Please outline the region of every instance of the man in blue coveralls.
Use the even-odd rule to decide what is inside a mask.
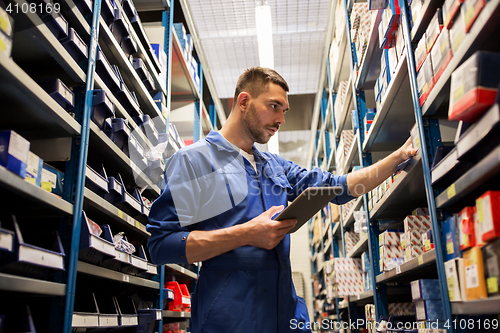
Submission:
[[[147,246],[155,264],[203,262],[192,298],[192,333],[248,332],[263,333],[311,331],[305,328],[301,331],[296,327],[307,327],[309,320],[304,300],[296,295],[291,276],[290,254],[290,236],[286,233],[295,225],[296,220],[274,221],[273,217],[308,187],[340,186],[343,192],[331,202],[341,205],[373,189],[394,173],[399,164],[415,155],[410,140],[386,158],[360,171],[341,176],[332,175],[317,168],[309,171],[274,154],[258,151],[253,143],[267,143],[285,122],[284,115],[289,109],[287,83],[275,70],[257,67],[245,71],[238,80],[234,97],[234,105],[226,122],[219,132],[211,131],[206,138],[180,150],[169,159],[166,166],[166,187],[151,209],[147,229],[151,234]]]

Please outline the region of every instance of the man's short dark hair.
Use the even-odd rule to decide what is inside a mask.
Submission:
[[[237,99],[240,93],[244,91],[248,92],[253,98],[257,98],[261,93],[267,91],[268,87],[268,83],[271,82],[278,85],[282,88],[287,92],[290,90],[287,83],[282,76],[272,69],[261,67],[253,67],[248,69],[242,74],[240,76],[237,82],[233,102],[235,106],[237,103]]]

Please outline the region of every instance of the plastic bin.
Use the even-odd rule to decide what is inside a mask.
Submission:
[[[147,270],[144,272],[139,272],[138,276],[146,278],[150,278],[153,276],[159,275],[158,274],[158,266],[154,264],[152,264],[148,262],[147,265]]]
[[[0,316],[0,330],[3,332],[15,332],[32,333],[36,333],[36,329],[34,323],[29,306],[26,304],[21,304],[18,302],[14,302],[10,301],[7,304],[7,302],[1,307],[5,309],[0,309],[0,312],[4,312],[4,319],[1,313]]]
[[[123,196],[123,191],[124,187],[123,185],[123,181],[120,174],[117,174],[116,177],[111,177],[113,176],[108,177],[108,194],[104,195],[105,200],[113,204]]]
[[[136,71],[138,75],[141,80],[145,80],[147,77],[146,73],[147,71],[146,67],[145,67],[143,59],[139,58],[134,58],[132,62],[133,66]]]
[[[138,317],[138,325],[135,329],[134,333],[152,333],[158,331],[155,327],[158,321],[162,319],[162,309],[137,309]]]
[[[130,35],[130,29],[125,22],[122,11],[117,7],[115,7],[114,10],[114,16],[113,21],[110,26],[111,30],[111,31],[117,42],[121,42],[121,40],[125,37]]]
[[[59,13],[58,14],[54,10],[51,14],[47,13],[40,16],[42,20],[57,39],[60,39],[68,36],[68,24],[65,18]]]
[[[135,306],[131,298],[121,297],[116,297],[114,298],[119,315],[119,325],[122,327],[134,326],[138,325],[138,317]]]
[[[57,79],[45,79],[36,81],[60,106],[67,111],[74,108],[74,94],[61,80],[56,78]]]
[[[122,198],[119,201],[115,203],[115,205],[129,215],[133,217],[142,214],[142,200],[139,191],[135,188],[130,190],[130,194],[124,187]]]
[[[107,118],[114,117],[115,113],[114,112],[114,105],[109,99],[103,89],[95,89],[93,92],[92,109],[91,114],[91,118],[101,130],[105,130],[105,122]]]
[[[126,85],[121,81],[119,88],[115,95],[119,101],[126,110],[132,117],[137,116],[142,114],[139,109],[139,104],[136,97],[135,98],[135,93],[131,92]]]
[[[137,116],[133,118],[133,119],[137,125],[139,125],[142,131],[153,145],[157,145],[158,143],[158,132],[150,116],[146,114],[146,115]]]
[[[136,9],[133,2],[130,0],[124,0],[122,3],[122,7],[124,12],[127,16],[129,19],[136,15],[137,13]]]
[[[168,306],[168,310],[173,311],[181,311],[190,312],[191,298],[188,290],[186,284],[180,284],[176,281],[171,281],[167,283],[167,288],[172,290],[174,294],[174,300],[170,302]]]
[[[101,15],[106,24],[108,25],[112,23],[114,19],[114,9],[115,9],[111,0],[103,0],[101,6]]]
[[[119,270],[123,267],[129,266],[130,264],[130,254],[115,248],[115,256],[112,258],[106,259],[101,262],[101,266],[111,269],[115,270]],[[103,231],[112,235],[112,233],[109,225],[106,224],[101,227]]]
[[[173,289],[165,288],[164,287],[163,294],[163,309],[167,310],[170,302],[174,301],[175,297]]]
[[[1,227],[1,220],[0,223],[0,251],[14,252],[14,245],[15,233],[12,231]]]
[[[122,38],[121,41],[120,45],[125,54],[128,56],[135,54],[138,52],[138,48],[137,44],[133,39],[131,35],[129,35]]]
[[[144,249],[142,245],[138,245],[140,246],[133,244],[136,248],[136,254],[138,255],[132,254],[130,256],[130,266],[122,268],[122,272],[126,273],[127,274],[136,275],[141,272],[146,272],[148,269],[148,264]]]
[[[130,128],[126,119],[118,118],[114,118],[116,119],[112,119],[112,128],[105,131],[106,135],[129,157],[129,144],[128,144],[131,132]]]
[[[73,59],[78,63],[88,59],[88,48],[87,46],[73,28],[69,27],[67,37],[61,38],[60,41],[63,46],[68,52]]]
[[[97,307],[99,314],[99,327],[119,327],[119,314],[117,309],[115,300],[113,296],[107,295],[100,293],[96,293],[95,296]]]
[[[165,171],[165,163],[163,159],[158,160],[152,161],[148,160],[148,168],[147,168],[145,173],[155,184],[159,184],[163,180],[163,176]]]
[[[82,213],[82,225],[80,237],[80,242],[79,259],[94,264],[99,265],[104,260],[116,257],[115,256],[115,247],[113,243],[113,239],[111,234],[109,228],[102,230],[101,236],[97,236],[92,233],[92,221],[88,219],[84,210]]]
[[[145,156],[145,151],[142,145],[135,138],[133,134],[130,137],[129,143],[129,147],[130,157],[132,161],[139,169],[144,171],[148,166],[148,161],[146,157]]]
[[[15,237],[16,245],[13,252],[6,252],[1,264],[0,271],[13,274],[42,279],[46,279],[51,271],[64,271],[64,260],[65,254],[57,231],[53,230],[47,230],[40,226],[26,225],[21,228],[13,214],[6,222],[6,227],[11,228],[15,233]],[[30,232],[23,232],[28,230]]]
[[[96,167],[92,168],[87,164],[86,169],[85,176],[86,174],[85,186],[94,192],[100,195],[103,195],[108,192],[108,181],[106,173],[104,168],[102,164],[101,164]]]
[[[112,66],[109,62],[100,48],[99,46],[96,59],[96,73],[102,80],[107,87],[113,92],[119,91],[120,86],[120,82],[118,74],[115,71]]]
[[[85,16],[91,14],[93,11],[93,4],[91,0],[75,0],[74,2],[76,6],[82,15]],[[101,9],[102,10],[104,6],[102,6]],[[106,1],[101,1],[104,2]]]
[[[94,294],[89,292],[79,291],[75,294],[74,310],[72,316],[72,328],[94,328],[99,327],[99,315],[97,306]]]
[[[152,77],[149,72],[146,72],[147,78],[143,80],[143,83],[148,91],[149,92],[156,91],[155,85]]]

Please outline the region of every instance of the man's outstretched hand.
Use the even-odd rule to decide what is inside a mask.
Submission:
[[[413,146],[411,140],[411,136],[398,150],[398,154],[401,160],[401,163],[416,155],[416,151]]]

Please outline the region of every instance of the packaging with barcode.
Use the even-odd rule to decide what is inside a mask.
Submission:
[[[412,26],[413,24],[414,26],[419,19],[421,15],[422,10],[423,0],[412,0],[410,7],[411,13]]]
[[[485,274],[488,296],[496,296],[500,295],[500,238],[497,239],[486,245],[482,248],[482,252],[484,261],[485,270]]]
[[[460,211],[458,218],[459,233],[460,247],[462,251],[463,251],[472,247],[475,246],[474,220],[475,207],[466,207]]]
[[[418,300],[441,299],[440,284],[438,279],[422,279],[416,280],[411,282],[411,286],[412,300],[414,301]]]
[[[418,321],[427,320],[425,321],[445,320],[445,316],[443,302],[442,300],[420,300],[415,302],[416,320]]]
[[[464,39],[466,35],[465,26],[464,14],[460,11],[456,17],[455,21],[449,30],[450,40],[452,51],[455,54],[458,50]]]
[[[465,0],[461,8],[462,13],[463,11],[465,22],[465,26],[466,32],[469,32],[474,22],[484,7],[486,3],[486,0]]]
[[[460,5],[465,1],[463,0],[445,0],[445,1],[442,8],[443,14],[443,23],[446,28],[450,29],[453,23],[453,21],[455,17],[460,11]]]
[[[483,242],[487,242],[492,240],[500,236],[500,191],[488,191],[476,199],[476,209],[478,214],[479,222],[481,225],[482,230],[481,231],[482,234],[481,238]]]
[[[417,84],[419,93],[419,97],[420,105],[422,106],[429,95],[431,91],[434,86],[434,76],[431,57],[432,56],[428,55],[424,61],[422,66],[417,74]]]
[[[445,272],[448,290],[449,300],[452,302],[460,302],[466,300],[465,291],[464,261],[462,258],[456,258],[445,262]]]
[[[424,249],[422,245],[409,244],[408,246],[407,244],[404,250],[404,261],[407,262],[408,262],[421,255],[424,251]]]
[[[438,9],[431,20],[426,30],[426,36],[427,52],[430,53],[443,27],[443,22],[442,13],[441,9],[438,8]]]
[[[460,256],[459,250],[458,233],[457,234],[456,220],[455,216],[450,216],[443,224],[443,232],[445,239],[446,244],[445,261],[450,260],[456,258]]]
[[[472,300],[485,298],[489,295],[487,295],[486,283],[485,279],[483,258],[481,248],[476,246],[468,250],[463,253],[464,263],[465,288],[466,300]]]
[[[431,52],[432,63],[433,67],[433,71],[435,75],[434,79],[436,83],[437,82],[451,60],[453,55],[450,44],[449,37],[448,29],[444,28],[439,35]]]
[[[41,186],[41,177],[43,166],[43,161],[40,157],[33,153],[34,152],[29,151],[28,159],[27,163],[26,172],[26,180],[39,187]]]
[[[427,48],[425,32],[422,37],[419,41],[415,49],[414,53],[416,65],[416,67],[417,73],[420,70],[427,56]]]

